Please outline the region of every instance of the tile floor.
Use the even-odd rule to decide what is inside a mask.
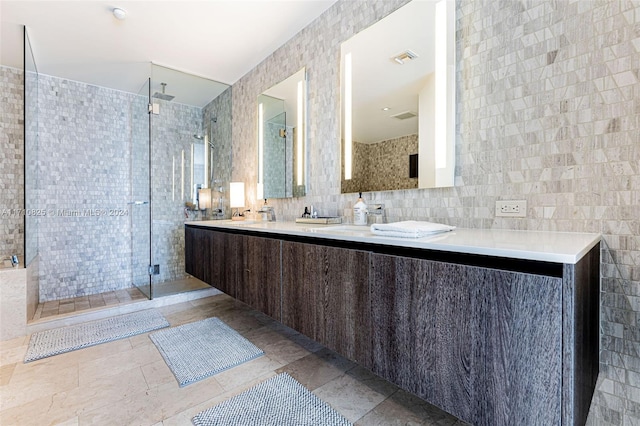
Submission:
[[[136,425],[187,425],[195,414],[281,372],[287,372],[357,425],[457,425],[463,423],[294,331],[222,294],[215,296],[157,308],[173,326],[217,316],[265,351],[265,356],[183,388],[179,388],[175,379],[146,333],[137,336],[60,355],[26,364],[22,362],[29,340],[29,336],[0,343],[0,425],[39,425],[50,424],[73,425],[97,424]]]

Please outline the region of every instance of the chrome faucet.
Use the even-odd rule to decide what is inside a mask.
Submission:
[[[262,215],[262,220],[271,222],[275,222],[276,220],[276,216],[275,212],[274,207],[270,206],[267,205],[267,201],[265,198],[265,202],[264,204],[258,212]]]

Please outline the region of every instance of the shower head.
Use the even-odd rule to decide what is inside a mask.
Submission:
[[[159,99],[167,101],[171,101],[173,100],[175,96],[169,95],[165,93],[165,90],[167,85],[168,84],[163,82],[162,84],[161,82],[162,89],[162,93],[156,92],[154,93],[153,97]]]

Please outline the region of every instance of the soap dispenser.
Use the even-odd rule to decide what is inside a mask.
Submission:
[[[356,203],[353,208],[353,221],[354,225],[367,225],[367,206],[365,202],[362,197],[362,193],[360,191],[359,197]]]

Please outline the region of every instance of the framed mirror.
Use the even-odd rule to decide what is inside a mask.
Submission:
[[[306,192],[306,69],[302,68],[298,72],[259,95],[257,100],[258,122],[258,174],[257,199],[287,198],[304,196]]]
[[[341,87],[342,193],[453,186],[455,159],[455,3],[451,0],[413,0],[345,42],[341,46]]]

